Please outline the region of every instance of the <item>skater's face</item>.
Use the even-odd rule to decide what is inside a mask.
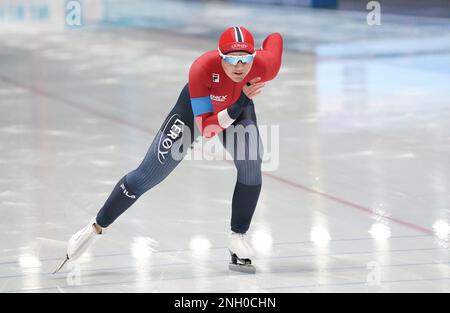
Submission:
[[[222,59],[221,61],[224,71],[229,78],[233,81],[238,83],[242,81],[250,71],[252,67],[253,62],[252,62],[245,64],[240,61],[235,65],[226,62]],[[232,52],[227,54],[233,56],[233,55],[238,56],[248,55],[248,53],[244,52]]]

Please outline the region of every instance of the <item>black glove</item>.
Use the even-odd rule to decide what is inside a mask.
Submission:
[[[237,119],[237,118],[241,113],[244,108],[249,105],[250,101],[250,98],[247,97],[243,91],[241,91],[241,94],[238,100],[227,108],[227,111],[229,115],[232,119]]]

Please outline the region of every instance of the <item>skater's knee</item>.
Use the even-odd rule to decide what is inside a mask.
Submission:
[[[261,160],[245,160],[243,161],[235,161],[236,166],[237,170],[237,180],[241,183],[247,185],[260,185],[262,182]]]
[[[129,173],[125,176],[127,182],[131,189],[137,193],[142,194],[143,194],[149,190],[153,187],[150,183],[149,184],[151,176],[149,172],[138,168],[133,171]]]
[[[156,161],[152,160],[151,162],[146,162],[133,171],[126,175],[126,179],[131,188],[137,192],[142,194],[148,191],[163,181],[175,167],[175,165],[169,164],[162,165]]]
[[[149,190],[142,184],[143,180],[144,182],[148,176],[148,175],[144,169],[140,167],[139,167],[125,175],[125,179],[130,189],[134,191],[136,193],[140,195],[144,193]]]

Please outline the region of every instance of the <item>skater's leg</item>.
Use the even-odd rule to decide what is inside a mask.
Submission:
[[[258,129],[256,117],[252,101],[249,106],[243,111],[238,119],[234,122],[232,126],[225,131],[222,137],[222,142],[227,150],[232,155],[237,171],[237,178],[232,201],[231,233],[228,246],[231,256],[230,270],[254,274],[257,270],[252,264],[251,257],[253,253],[252,249],[247,242],[246,233],[248,231],[259,197],[261,189],[262,177],[261,169],[263,148]]]
[[[68,260],[74,261],[80,257],[96,240],[102,236],[103,228],[108,227],[112,223],[140,197],[144,193],[165,179],[180,162],[191,146],[194,140],[198,135],[198,131],[194,124],[194,119],[191,107],[190,98],[187,84],[180,95],[176,104],[155,137],[143,161],[138,168],[124,176],[117,184],[104,205],[99,212],[96,218],[89,222],[89,224],[71,237],[68,245],[66,258],[62,264],[58,267],[55,273],[59,271]]]
[[[261,169],[262,157],[262,143],[259,134],[255,112],[253,103],[251,103],[241,115],[240,118],[233,123],[232,127],[226,130],[221,138],[225,147],[233,157],[234,163],[237,170],[237,179],[233,195],[232,204],[231,230],[236,233],[245,234],[249,228],[257,204],[261,189],[262,179]]]
[[[168,116],[155,137],[144,159],[138,168],[127,174],[118,182],[104,205],[99,212],[96,219],[98,225],[102,227],[107,227],[113,223],[117,218],[136,202],[139,197],[165,179],[175,168],[179,164],[186,153],[197,136],[198,132],[194,126],[194,122],[187,84],[181,93],[175,106]]]

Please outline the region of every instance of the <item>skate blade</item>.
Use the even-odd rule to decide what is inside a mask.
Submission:
[[[69,260],[68,256],[67,255],[65,259],[53,273],[54,274],[58,273],[64,266]]]
[[[233,263],[229,264],[229,270],[233,271],[238,272],[249,274],[256,274],[256,268],[252,265],[244,265],[232,264]]]

